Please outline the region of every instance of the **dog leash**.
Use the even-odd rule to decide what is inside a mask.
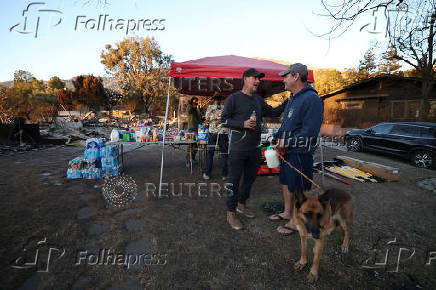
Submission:
[[[303,176],[303,177],[309,181],[318,189],[321,194],[325,193],[324,192],[320,186],[311,179],[308,177],[302,172],[295,167],[282,157],[279,151],[275,147],[276,152],[277,152],[280,159],[281,159],[288,165],[298,173]]]

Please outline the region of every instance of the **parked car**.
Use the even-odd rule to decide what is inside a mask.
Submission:
[[[408,159],[415,166],[423,168],[436,168],[436,123],[416,122],[384,122],[366,129],[355,129],[348,131],[345,135],[345,140],[348,150],[353,151],[376,151]]]

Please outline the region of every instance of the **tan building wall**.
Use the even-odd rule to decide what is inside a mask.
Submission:
[[[384,121],[418,121],[421,113],[419,110],[422,100],[420,86],[419,82],[401,80],[381,79],[361,85],[360,87],[352,88],[344,92],[324,99],[324,105],[325,109],[324,118],[324,124],[346,128],[365,128]],[[429,121],[436,122],[436,93],[433,91],[429,101],[431,107],[429,114]]]

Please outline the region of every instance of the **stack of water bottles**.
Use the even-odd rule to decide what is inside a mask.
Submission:
[[[116,145],[107,145],[100,150],[101,159],[102,171],[102,176],[105,178],[114,177],[120,175],[122,172],[122,166],[119,161],[118,146]]]
[[[85,166],[82,171],[83,179],[98,179],[102,177],[102,173],[101,154],[102,149],[106,147],[105,142],[103,138],[91,138],[86,140],[86,145],[84,155],[85,162]]]
[[[83,156],[79,156],[70,161],[69,162],[67,172],[67,179],[72,179],[83,178],[82,172],[84,165],[84,160]]]
[[[122,171],[122,167],[119,161],[118,148],[116,145],[106,145],[103,138],[91,138],[86,141],[86,146],[84,156],[80,156],[75,158],[69,162],[67,173],[67,179],[74,179],[79,178],[88,179],[97,179],[103,177],[105,178],[118,176]]]
[[[198,133],[197,140],[208,140],[208,127],[205,126],[201,124],[199,124],[198,127]]]

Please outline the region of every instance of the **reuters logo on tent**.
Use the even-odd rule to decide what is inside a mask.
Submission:
[[[239,89],[240,85],[240,81],[232,78],[203,77],[177,77],[174,83],[174,87],[182,93],[187,94],[202,95],[206,95],[213,96],[215,92],[228,94],[234,91],[235,87]],[[182,68],[176,68],[175,71],[180,74]]]

